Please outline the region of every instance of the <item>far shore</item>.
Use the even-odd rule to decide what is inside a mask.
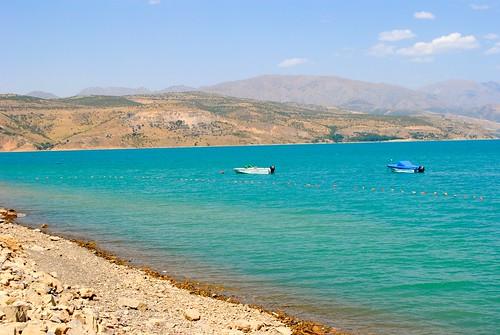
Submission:
[[[64,152],[87,151],[125,150],[139,150],[148,149],[152,150],[157,149],[181,149],[204,148],[249,147],[281,146],[291,146],[314,145],[339,145],[362,144],[400,143],[410,143],[421,142],[425,143],[430,142],[447,142],[470,141],[495,141],[500,140],[500,138],[479,138],[475,139],[463,138],[456,138],[454,139],[435,139],[431,140],[405,139],[397,139],[382,141],[362,141],[340,142],[320,142],[314,143],[310,142],[290,143],[270,143],[248,144],[208,145],[186,146],[169,146],[147,147],[104,147],[59,149],[43,150],[20,150],[4,151],[0,150],[0,153],[28,153],[51,152]]]

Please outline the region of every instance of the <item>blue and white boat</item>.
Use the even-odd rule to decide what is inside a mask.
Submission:
[[[391,169],[393,172],[402,173],[422,173],[426,170],[424,166],[419,166],[414,164],[409,161],[400,161],[395,164],[388,164],[387,167]]]

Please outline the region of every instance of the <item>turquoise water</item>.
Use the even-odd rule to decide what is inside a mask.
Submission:
[[[471,142],[441,142],[163,149],[21,153],[0,153],[0,203],[22,209],[27,215],[23,220],[28,224],[47,222],[54,231],[94,239],[123,256],[178,276],[186,276],[225,286],[230,292],[259,303],[362,333],[395,334],[496,334],[500,324],[500,141],[475,141]],[[391,173],[384,167],[391,160],[409,159],[427,167],[425,174],[408,175]],[[276,164],[278,173],[268,176],[235,175],[230,169],[249,163],[266,166]]]

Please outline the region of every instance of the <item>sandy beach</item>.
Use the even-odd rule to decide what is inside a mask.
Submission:
[[[215,295],[206,297],[207,291],[186,288],[149,270],[138,269],[130,266],[110,255],[95,249],[88,243],[86,248],[80,243],[47,233],[41,229],[34,229],[16,224],[16,212],[2,209],[0,213],[0,270],[0,334],[26,335],[41,334],[234,334],[270,334],[277,335],[300,334],[328,334],[336,331],[311,323],[299,321],[280,313],[269,312]]]

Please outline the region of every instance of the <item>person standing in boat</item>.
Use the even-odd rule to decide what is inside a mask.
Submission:
[[[273,165],[271,165],[270,168],[270,173],[273,174],[274,174],[275,170],[275,166]]]

